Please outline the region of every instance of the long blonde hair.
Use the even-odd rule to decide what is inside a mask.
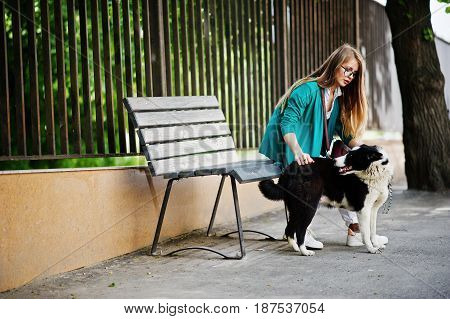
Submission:
[[[355,58],[359,65],[359,69],[351,83],[341,89],[343,93],[340,99],[340,118],[343,125],[345,137],[350,135],[354,138],[359,138],[364,132],[367,121],[367,101],[365,91],[364,75],[365,71],[365,61],[361,54],[354,48],[348,44],[343,44],[332,53],[320,67],[310,74],[294,83],[284,95],[280,99],[277,104],[283,111],[292,92],[299,86],[307,82],[313,81],[317,81],[319,86],[324,88],[328,88],[334,85],[336,80],[335,75],[337,71],[345,61],[351,58]]]

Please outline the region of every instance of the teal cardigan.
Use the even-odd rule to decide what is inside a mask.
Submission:
[[[313,158],[326,154],[321,154],[323,135],[323,116],[321,92],[316,80],[302,84],[293,91],[288,100],[284,112],[280,114],[280,106],[276,107],[267,125],[259,150],[260,153],[266,156],[282,167],[289,165],[295,159],[294,155],[288,146],[284,141],[283,136],[289,133],[295,133],[299,144],[303,152],[310,154]],[[330,144],[335,133],[347,144],[353,137],[343,135],[343,126],[340,120],[340,108],[338,100],[336,98],[328,124],[328,131]]]

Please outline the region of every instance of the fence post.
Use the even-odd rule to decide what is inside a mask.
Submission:
[[[360,30],[360,5],[359,0],[354,0],[355,2],[354,11],[354,15],[355,35],[355,41],[356,47],[359,51],[361,47]]]
[[[278,73],[278,79],[279,83],[277,85],[278,90],[277,95],[280,96],[287,90],[288,86],[288,51],[287,28],[287,5],[286,0],[277,0],[275,3],[275,13],[276,17],[275,21],[276,37],[275,41],[277,58],[278,63],[277,64],[278,70],[275,71]]]
[[[154,96],[167,96],[166,64],[165,59],[164,29],[163,24],[163,6],[161,0],[149,1],[149,10],[151,37],[152,66],[153,92]]]
[[[0,77],[3,79],[0,83],[0,131],[1,135],[0,150],[0,155],[11,156],[11,133],[10,114],[9,91],[8,67],[7,48],[7,44],[5,24],[5,15],[4,4],[2,1],[0,4]]]

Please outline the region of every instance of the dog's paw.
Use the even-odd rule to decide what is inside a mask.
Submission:
[[[308,250],[305,245],[301,245],[303,246],[300,246],[300,251],[302,255],[307,256],[314,256],[315,254],[315,252],[311,250]]]
[[[305,256],[314,256],[315,254],[315,252],[311,250],[307,250],[306,252],[302,252],[302,255]]]
[[[374,243],[372,242],[374,248],[378,250],[384,249],[387,247],[383,244],[379,243],[380,242]]]
[[[372,248],[367,248],[370,253],[375,254],[381,253],[380,249],[376,247],[370,247]]]

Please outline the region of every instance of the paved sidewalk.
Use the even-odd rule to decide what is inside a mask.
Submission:
[[[449,256],[450,193],[442,194],[396,190],[394,194],[392,210],[389,214],[379,216],[379,233],[388,236],[390,241],[383,253],[375,255],[367,253],[364,247],[350,248],[345,246],[346,229],[337,210],[320,209],[313,222],[313,229],[318,237],[326,246],[313,257],[304,257],[288,249],[287,244],[281,241],[273,242],[246,238],[247,257],[240,261],[223,260],[210,253],[202,252],[188,252],[176,257],[150,257],[141,251],[107,261],[94,266],[35,281],[23,287],[0,294],[0,298],[450,298],[450,277]],[[244,222],[244,228],[261,230],[281,238],[284,228],[284,211],[280,210]],[[237,253],[238,245],[234,238],[206,238],[197,234],[192,234],[183,240],[169,243],[167,248],[192,244],[213,245],[231,254]]]

